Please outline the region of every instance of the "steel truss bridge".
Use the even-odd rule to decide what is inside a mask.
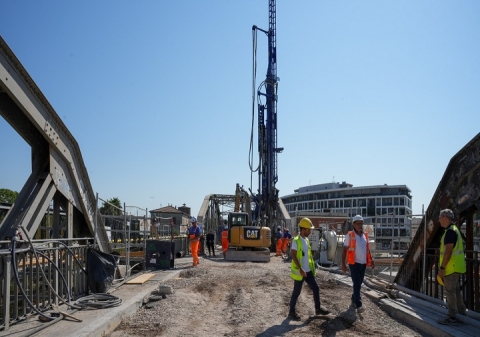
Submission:
[[[223,227],[222,219],[226,219],[229,212],[233,211],[235,207],[235,201],[236,197],[235,195],[215,194],[210,194],[205,197],[197,217],[199,222],[203,223],[207,231],[212,230],[216,232],[219,227]],[[290,224],[291,219],[281,199],[279,199],[278,206],[278,223],[282,228]]]
[[[87,171],[77,142],[36,84],[3,39],[0,36],[0,115],[9,123],[31,148],[31,172],[14,203],[0,224],[0,253],[9,256],[10,241],[20,230],[33,239],[40,226],[46,211],[52,207],[53,224],[52,228],[53,238],[62,238],[68,245],[93,243],[86,240],[95,239],[101,251],[110,252],[111,248],[101,217],[95,212],[97,204]],[[479,253],[474,251],[473,235],[474,229],[474,217],[480,209],[480,133],[452,158],[436,190],[417,233],[413,240],[396,277],[395,282],[410,289],[424,292],[435,297],[442,296],[434,279],[438,259],[434,253],[438,250],[441,233],[438,217],[439,211],[444,208],[451,208],[457,217],[456,222],[466,234],[467,273],[464,278],[464,290],[467,307],[471,310],[480,311]],[[198,221],[204,223],[206,230],[216,230],[223,225],[222,220],[225,214],[233,210],[235,202],[235,195],[211,194],[206,196],[199,212]],[[0,257],[0,275],[7,289],[10,283],[11,264],[7,258]],[[9,304],[7,300],[3,303],[1,326],[7,329],[10,317],[7,309]],[[283,204],[279,203],[281,222],[289,222],[290,218]],[[76,274],[72,271],[69,278],[74,278]],[[3,164],[9,163],[4,159]],[[29,263],[26,259],[24,265]]]

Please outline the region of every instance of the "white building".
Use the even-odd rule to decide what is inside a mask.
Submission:
[[[394,251],[398,253],[406,252],[412,237],[411,227],[412,203],[411,190],[405,185],[379,185],[356,187],[345,182],[339,183],[329,183],[300,187],[293,194],[280,197],[291,217],[295,217],[297,212],[327,213],[345,213],[349,219],[358,214],[363,215],[365,225],[373,225],[377,252],[382,251]]]

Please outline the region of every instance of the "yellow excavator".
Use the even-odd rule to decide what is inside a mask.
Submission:
[[[261,227],[251,223],[250,214],[251,216],[250,196],[237,182],[236,187],[234,211],[228,214],[228,234],[229,248],[226,253],[226,260],[232,261],[270,262],[271,231],[269,227]]]

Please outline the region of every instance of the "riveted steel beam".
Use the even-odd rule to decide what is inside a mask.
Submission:
[[[5,119],[32,148],[32,173],[19,194],[19,196],[0,226],[0,240],[11,237],[21,225],[30,233],[34,233],[54,196],[60,195],[56,200],[66,200],[64,211],[68,212],[70,203],[73,209],[71,214],[67,215],[74,217],[73,229],[69,232],[94,234],[95,198],[78,144],[63,122],[17,58],[0,36],[0,113]],[[108,239],[100,217],[98,216],[97,240],[102,251],[109,251]]]

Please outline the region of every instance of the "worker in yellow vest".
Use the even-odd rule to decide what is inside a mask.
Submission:
[[[300,230],[300,234],[294,237],[291,244],[291,254],[292,258],[291,267],[291,277],[294,281],[294,287],[290,301],[290,309],[288,317],[294,320],[300,320],[300,317],[295,309],[297,300],[301,293],[304,280],[312,290],[315,307],[315,315],[328,315],[330,312],[321,306],[320,299],[320,289],[315,277],[316,273],[315,266],[311,249],[311,245],[308,238],[314,226],[309,218],[302,218],[299,224]]]
[[[356,215],[353,219],[353,230],[348,232],[344,241],[344,248],[342,254],[342,271],[346,273],[347,263],[350,270],[350,273],[353,284],[353,292],[351,298],[351,307],[355,308],[358,314],[364,313],[365,309],[362,304],[360,289],[364,279],[366,268],[369,265],[372,269],[375,267],[375,263],[371,255],[368,238],[368,234],[363,231],[364,218],[360,215]]]
[[[446,325],[457,325],[456,313],[465,315],[466,309],[460,289],[460,275],[466,273],[466,264],[464,252],[464,247],[462,237],[460,231],[454,223],[454,212],[448,208],[440,211],[438,220],[444,231],[440,244],[440,248],[439,269],[438,276],[443,280],[445,293],[448,307],[448,315],[443,318],[439,318],[436,322]]]

